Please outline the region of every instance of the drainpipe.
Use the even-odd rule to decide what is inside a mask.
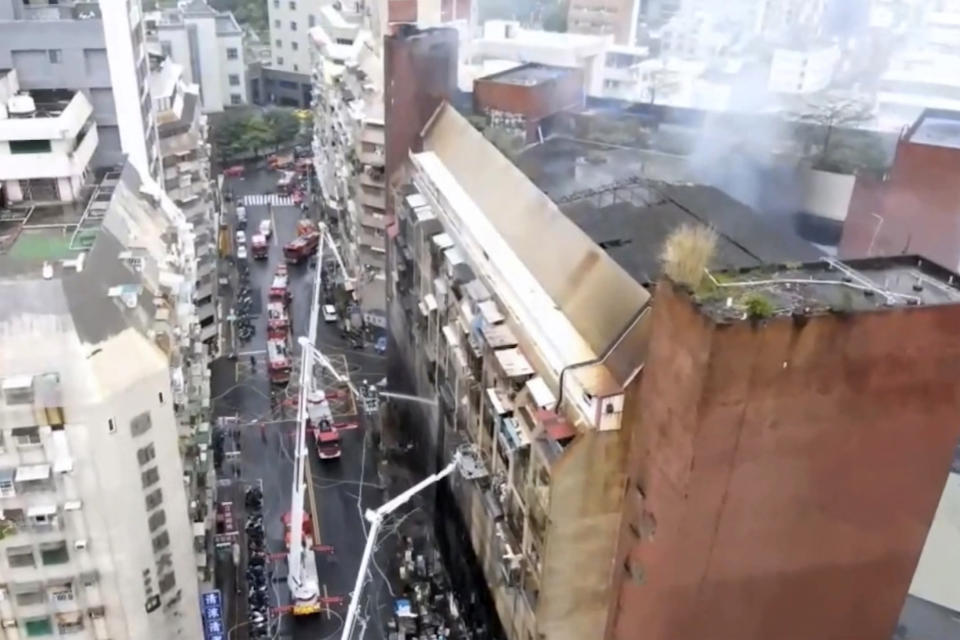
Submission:
[[[570,370],[582,368],[603,362],[613,350],[623,339],[627,333],[641,318],[649,308],[649,304],[644,304],[634,315],[621,331],[607,347],[601,355],[592,359],[564,366],[560,373],[559,380],[559,389],[558,398],[553,412],[558,413],[563,400],[564,389],[563,382],[565,374]]]

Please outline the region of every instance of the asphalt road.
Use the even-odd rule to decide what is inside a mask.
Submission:
[[[223,477],[245,484],[262,483],[264,492],[264,518],[268,547],[274,552],[284,552],[282,516],[288,511],[292,479],[292,454],[296,412],[294,383],[271,401],[271,388],[266,375],[264,314],[254,320],[257,332],[248,344],[238,344],[237,360],[219,359],[213,367],[212,386],[214,415],[238,415],[241,426],[239,463],[241,476],[237,480],[230,462],[224,464]],[[319,578],[330,596],[347,596],[353,587],[365,540],[358,500],[362,509],[377,506],[382,500],[378,485],[376,463],[367,425],[360,419],[360,428],[342,432],[342,457],[335,461],[319,461],[311,444],[310,460],[313,484],[311,511],[316,515],[321,544],[333,546],[333,554],[317,553]],[[272,207],[273,234],[268,261],[249,261],[251,287],[263,297],[263,308],[275,267],[283,261],[282,245],[294,238],[301,211],[296,207]],[[358,383],[364,379],[375,382],[385,375],[385,359],[372,351],[348,349],[336,326],[319,322],[318,346],[327,356],[345,355],[352,378]],[[338,637],[346,603],[326,615],[281,619],[279,637],[312,639]],[[315,270],[305,264],[290,267],[290,289],[293,295],[290,310],[294,339],[306,332]],[[229,178],[224,186],[233,192],[233,205],[245,194],[273,193],[278,173],[261,170],[249,171],[245,179]],[[274,562],[275,602],[288,605],[289,595],[282,577],[286,575],[286,561]],[[247,207],[247,236],[254,234],[261,220],[270,215],[266,206]],[[370,616],[368,638],[381,637],[382,623],[368,604]],[[389,610],[389,599],[381,597],[382,579],[370,589],[370,600]],[[243,638],[242,611],[227,607],[240,626],[231,638]],[[253,422],[268,421],[265,444],[259,428]],[[295,364],[291,379],[296,382],[299,369]],[[293,346],[299,359],[299,346]]]

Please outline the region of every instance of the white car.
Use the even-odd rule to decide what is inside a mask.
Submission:
[[[259,225],[259,230],[260,234],[269,239],[271,235],[272,231],[271,222],[269,219],[262,219]]]
[[[324,321],[328,323],[336,322],[338,318],[336,310],[334,305],[323,305],[322,309],[322,313]]]
[[[246,236],[245,231],[239,230],[236,233],[236,243],[238,247],[246,244]]]
[[[246,244],[241,244],[237,246],[236,256],[238,260],[246,260],[248,257]]]

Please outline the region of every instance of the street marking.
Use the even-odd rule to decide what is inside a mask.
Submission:
[[[304,453],[307,460],[308,470],[307,487],[310,503],[311,518],[314,536],[314,545],[322,544],[320,535],[319,522],[319,507],[316,502],[314,486],[313,463],[309,445]]]
[[[296,206],[292,196],[286,196],[275,194],[251,194],[243,196],[243,206],[264,206],[268,205],[277,206]]]
[[[238,356],[244,356],[257,355],[266,353],[266,350],[252,350],[250,351],[240,352],[239,351]]]

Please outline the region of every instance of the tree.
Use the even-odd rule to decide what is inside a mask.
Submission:
[[[286,109],[271,109],[264,114],[263,120],[273,134],[274,144],[275,147],[287,144],[292,144],[296,138],[301,128],[301,123],[292,110]]]
[[[814,163],[815,168],[821,165],[829,164],[830,147],[836,128],[847,127],[865,122],[873,117],[873,110],[872,105],[860,96],[851,95],[834,92],[824,92],[807,99],[799,112],[794,114],[797,120],[815,124],[824,130],[824,135],[820,150]]]

